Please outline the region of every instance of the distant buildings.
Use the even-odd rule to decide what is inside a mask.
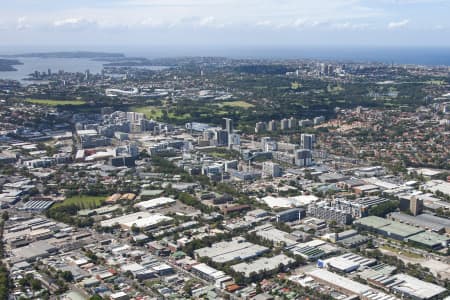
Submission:
[[[329,205],[331,204],[324,202],[315,203],[308,206],[308,215],[321,219],[329,221],[334,221],[338,224],[346,225],[351,224],[353,218],[351,214],[345,211],[339,209],[334,206]]]
[[[304,167],[312,165],[312,154],[311,150],[307,149],[300,149],[295,151],[295,155],[294,160],[296,165],[302,167]]]
[[[314,148],[315,139],[315,135],[313,134],[301,134],[301,147],[304,149],[313,150]]]
[[[262,171],[262,175],[264,178],[268,178],[279,177],[282,175],[282,169],[280,165],[272,162],[263,162]]]
[[[277,223],[292,222],[297,221],[305,217],[306,216],[306,212],[304,209],[300,208],[292,208],[294,209],[290,209],[279,212],[276,215],[276,221]]]

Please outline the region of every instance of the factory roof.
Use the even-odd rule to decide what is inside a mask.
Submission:
[[[347,278],[323,269],[317,269],[307,273],[310,276],[321,281],[329,283],[334,286],[338,286],[348,291],[357,295],[360,295],[369,291],[372,290],[369,286],[362,284]]]
[[[394,235],[405,238],[419,233],[425,230],[416,227],[397,222],[392,222],[392,223],[388,225],[381,228],[379,229],[387,233],[387,235]]]
[[[430,247],[435,247],[435,246],[447,244],[447,243],[450,239],[449,237],[431,232],[421,232],[421,233],[408,237],[408,241],[414,242]]]
[[[450,220],[433,216],[428,214],[424,214],[416,216],[414,216],[398,212],[392,212],[389,216],[397,221],[411,225],[416,226],[435,231],[439,232],[445,229],[445,227],[450,228]]]
[[[231,267],[235,272],[242,273],[248,278],[252,272],[258,273],[261,272],[273,270],[277,268],[281,264],[285,266],[295,261],[293,259],[283,254],[281,254],[270,258],[263,257],[249,263],[245,263],[245,262],[234,265]]]
[[[146,212],[138,212],[114,218],[107,220],[101,221],[100,225],[103,227],[111,227],[117,224],[123,226],[127,227],[131,227],[134,225],[139,228],[144,228],[156,225],[164,221],[168,221],[172,220],[172,218],[159,214],[153,214]]]
[[[160,197],[158,198],[157,198],[141,202],[140,202],[134,205],[137,207],[141,209],[151,209],[169,204],[172,204],[176,202],[174,199],[166,197]]]
[[[423,281],[411,276],[404,274],[397,274],[392,277],[396,280],[392,288],[397,291],[405,294],[410,295],[418,299],[429,299],[434,297],[447,291],[445,288],[434,284]]]
[[[369,217],[362,218],[354,222],[354,223],[369,227],[378,228],[380,228],[388,225],[392,223],[390,221],[380,217],[373,216],[369,216]]]
[[[247,242],[244,238],[241,238],[230,241],[226,241],[215,243],[211,247],[207,247],[195,250],[195,254],[201,257],[207,257],[211,258],[215,262],[220,263],[224,263],[235,260],[245,260],[259,255],[269,250],[268,248]]]
[[[342,255],[324,260],[324,263],[329,266],[337,269],[343,271],[351,271],[359,268],[372,265],[376,263],[375,259],[366,258],[356,254],[351,253],[347,253]]]

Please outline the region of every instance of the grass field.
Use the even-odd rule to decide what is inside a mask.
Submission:
[[[71,205],[75,205],[81,209],[92,209],[100,207],[106,198],[105,196],[75,196],[68,198],[62,202],[58,203],[57,203],[51,208],[54,208]]]
[[[186,121],[191,118],[191,115],[188,113],[181,115],[177,115],[172,112],[170,112],[169,111],[168,116],[170,119],[182,120],[186,120]]]
[[[230,101],[228,102],[224,102],[220,103],[220,106],[225,107],[223,106],[237,107],[246,109],[254,107],[254,105],[245,101]]]
[[[382,245],[381,248],[388,251],[392,252],[396,254],[403,255],[403,256],[411,258],[422,258],[422,256],[415,253],[410,252],[406,251],[402,251],[396,248],[392,247],[388,245]],[[401,251],[401,254],[400,253]]]
[[[82,100],[61,100],[41,99],[33,99],[29,98],[25,100],[25,101],[29,103],[36,104],[52,106],[72,105],[82,105],[86,103],[86,101]]]
[[[143,106],[141,107],[131,107],[131,111],[140,113],[144,113],[147,118],[150,119],[158,120],[159,119],[163,116],[163,112],[161,108],[153,106]]]

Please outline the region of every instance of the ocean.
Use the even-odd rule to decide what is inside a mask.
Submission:
[[[331,60],[345,62],[378,62],[385,63],[438,66],[450,66],[450,48],[416,47],[324,47],[310,47],[264,46],[245,46],[241,47],[235,46],[183,46],[126,47],[106,47],[102,48],[98,47],[71,47],[69,51],[66,47],[58,48],[37,48],[15,49],[10,47],[6,48],[0,48],[0,59],[3,54],[39,52],[73,51],[95,51],[124,53],[126,56],[151,58],[166,57],[195,56],[218,56],[234,58],[261,59],[306,59]],[[21,81],[34,71],[45,72],[50,69],[54,72],[61,70],[69,72],[84,72],[88,70],[94,74],[101,72],[103,62],[86,59],[27,58],[17,57],[25,64],[14,66],[18,71],[6,72],[0,72],[0,79],[12,79]]]

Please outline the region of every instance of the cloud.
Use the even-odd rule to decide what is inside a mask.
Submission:
[[[16,29],[20,31],[28,29],[31,27],[28,23],[27,17],[22,16],[17,19],[17,22]]]
[[[72,17],[68,18],[60,19],[54,21],[52,25],[56,28],[71,29],[82,29],[92,27],[97,27],[98,23],[96,21],[90,20],[84,18],[76,17]]]
[[[408,25],[411,22],[407,19],[403,19],[405,20],[390,22],[388,25],[388,29],[395,29],[402,28]]]

